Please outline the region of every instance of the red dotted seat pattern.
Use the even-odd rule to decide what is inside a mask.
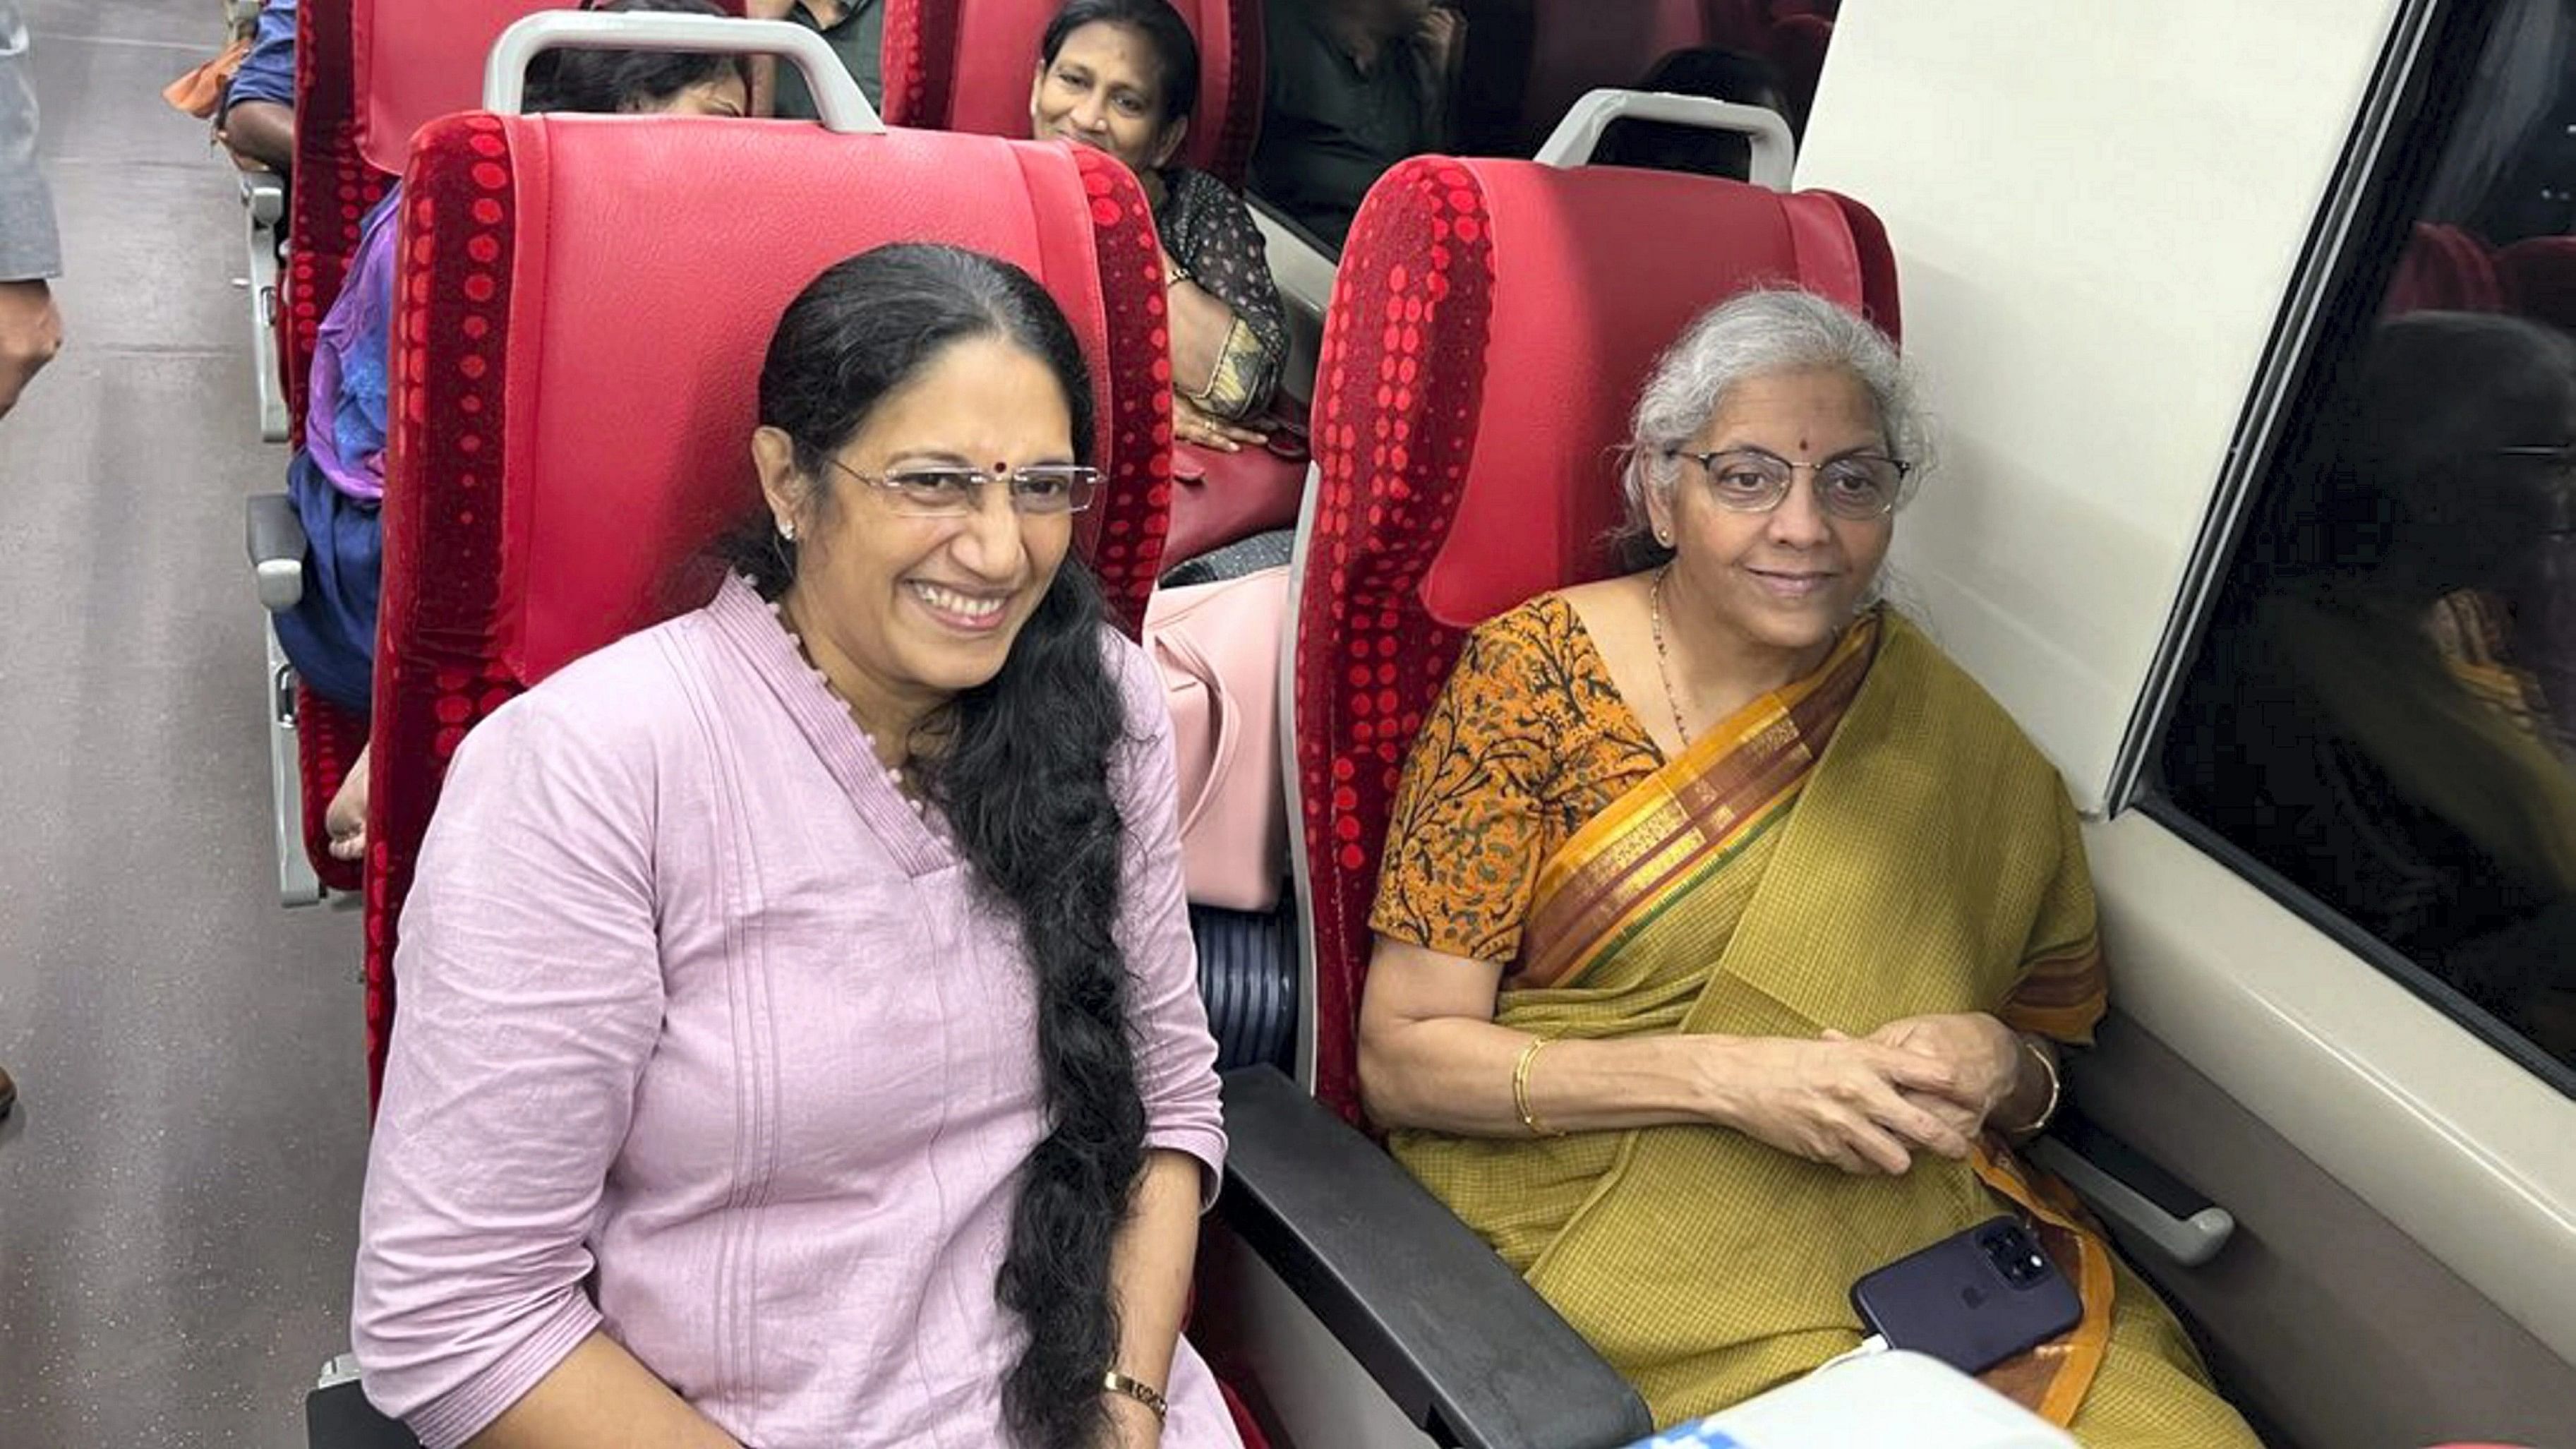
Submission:
[[[704,546],[759,499],[748,455],[759,366],[777,317],[826,265],[889,240],[940,240],[997,255],[1030,270],[1066,308],[1092,367],[1099,417],[1094,453],[1110,480],[1078,538],[1131,632],[1158,568],[1169,500],[1170,401],[1160,259],[1142,191],[1114,159],[1064,148],[924,131],[845,137],[793,122],[583,116],[514,118],[469,114],[434,122],[416,140],[405,191],[378,654],[367,898],[368,1047],[372,1092],[397,998],[393,966],[403,899],[448,759],[466,732],[503,702],[583,653],[705,600],[717,580]]]
[[[1825,191],[1783,195],[1727,181],[1616,168],[1559,170],[1527,162],[1420,157],[1389,171],[1362,205],[1342,259],[1320,354],[1312,440],[1320,473],[1296,619],[1294,742],[1315,961],[1316,1095],[1356,1121],[1353,1049],[1380,848],[1407,750],[1471,626],[1546,590],[1611,572],[1602,539],[1619,517],[1617,469],[1626,416],[1655,355],[1702,309],[1758,284],[1800,285],[1862,310],[1893,335],[1900,327],[1893,260],[1878,221],[1859,204]]]

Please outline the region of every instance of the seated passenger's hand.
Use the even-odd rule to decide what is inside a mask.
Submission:
[[[1258,446],[1267,443],[1267,435],[1208,413],[1177,393],[1174,397],[1174,435],[1176,440],[1189,442],[1223,452],[1237,452],[1246,444]]]
[[[361,750],[326,809],[325,824],[328,851],[336,860],[360,861],[365,857],[370,770],[370,747]]]
[[[1919,1149],[1958,1159],[1969,1153],[1970,1138],[1916,1098],[1949,1099],[1960,1090],[1954,1067],[1931,1055],[1878,1042],[1839,1038],[1813,1041],[1785,1038],[1736,1039],[1717,1043],[1728,1054],[1718,1085],[1721,1121],[1777,1149],[1854,1173],[1906,1173]]]
[[[1966,1131],[1972,1137],[1982,1130],[1987,1117],[2013,1094],[2025,1060],[2017,1035],[1999,1019],[1986,1013],[1960,1013],[1904,1018],[1881,1025],[1866,1040],[1923,1055],[1953,1067],[1959,1086],[1944,1094],[1969,1121]]]
[[[746,18],[761,20],[785,20],[790,18],[798,0],[746,0],[744,12]]]

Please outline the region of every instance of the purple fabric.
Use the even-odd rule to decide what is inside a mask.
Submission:
[[[329,483],[346,496],[369,503],[382,500],[390,355],[389,321],[394,287],[394,248],[402,187],[397,182],[368,215],[341,292],[321,323],[309,378],[307,450]]]
[[[501,708],[458,749],[407,905],[398,968],[402,994],[366,1182],[352,1326],[369,1396],[438,1449],[463,1443],[524,1394],[594,1328],[603,1328],[735,1438],[763,1448],[1003,1444],[998,1385],[1022,1338],[993,1295],[1021,1163],[1043,1129],[1029,973],[1015,927],[982,900],[937,818],[923,819],[886,777],[863,736],[765,604],[734,580],[710,607],[601,650]],[[1225,1143],[1182,892],[1171,729],[1154,672],[1133,643],[1104,635],[1134,726],[1113,778],[1130,828],[1119,936],[1131,970],[1150,1143],[1199,1158],[1212,1194]],[[1238,1444],[1212,1377],[1185,1343],[1174,1366],[1166,1446],[1205,1449]]]

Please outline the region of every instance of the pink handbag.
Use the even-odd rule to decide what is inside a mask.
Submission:
[[[1190,902],[1242,911],[1275,909],[1286,877],[1287,819],[1279,749],[1278,687],[1288,592],[1288,571],[1280,566],[1219,582],[1158,590],[1148,604],[1144,645],[1163,675],[1175,736],[1186,889]]]

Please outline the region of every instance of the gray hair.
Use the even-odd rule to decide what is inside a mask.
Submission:
[[[1840,369],[1858,379],[1871,395],[1888,451],[1912,465],[1900,505],[1931,466],[1929,423],[1916,398],[1912,380],[1888,337],[1871,323],[1830,300],[1805,291],[1774,288],[1741,294],[1701,314],[1657,360],[1634,410],[1628,456],[1621,478],[1627,514],[1616,541],[1631,546],[1650,538],[1649,494],[1669,495],[1680,466],[1668,455],[1686,445],[1714,416],[1735,384],[1754,377],[1821,368]]]

